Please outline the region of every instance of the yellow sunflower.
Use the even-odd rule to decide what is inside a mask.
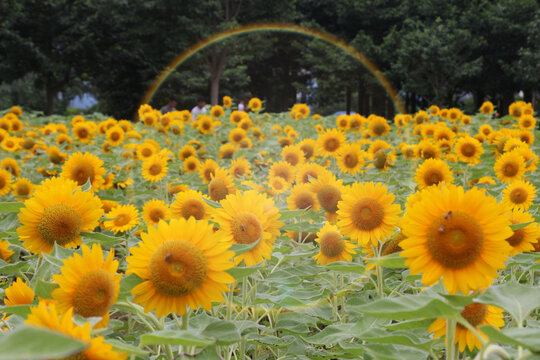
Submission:
[[[209,198],[207,196],[198,191],[192,190],[190,189],[177,194],[174,201],[171,205],[172,218],[181,218],[188,219],[193,216],[197,220],[205,220],[210,218],[212,209],[204,200]]]
[[[331,172],[322,172],[318,178],[311,181],[311,189],[316,195],[321,208],[325,210],[328,213],[335,214],[338,209],[338,203],[342,198],[342,194],[344,190],[343,180],[337,180]]]
[[[90,124],[90,123],[86,121],[84,122],[76,123],[72,129],[73,135],[79,142],[84,143],[90,143],[92,140],[93,132],[93,128]]]
[[[526,165],[525,170],[526,172],[531,171],[536,171],[537,169],[536,163],[537,164],[539,160],[539,158],[533,150],[527,146],[521,146],[512,151],[513,152],[519,154],[524,160]]]
[[[427,159],[418,167],[415,173],[415,180],[418,185],[419,189],[420,189],[445,182],[450,184],[453,180],[453,176],[449,166],[445,161],[438,159]]]
[[[421,193],[421,197],[408,207],[401,224],[406,238],[399,244],[403,249],[401,256],[407,258],[406,262],[412,274],[422,273],[422,283],[430,286],[443,279],[445,287],[449,293],[454,294],[458,292],[468,295],[470,290],[486,289],[497,276],[497,270],[505,267],[504,262],[512,249],[506,240],[512,235],[509,218],[503,215],[504,209],[493,197],[486,195],[485,191],[475,187],[465,193],[464,188],[451,185],[429,187]]]
[[[167,174],[168,169],[167,164],[167,159],[159,155],[155,155],[150,158],[144,161],[142,165],[142,174],[143,178],[147,181],[154,182],[158,181],[164,178]]]
[[[287,202],[289,210],[304,209],[311,209],[315,211],[319,211],[319,205],[316,194],[311,191],[312,187],[310,184],[298,184],[291,189],[290,194],[287,198]]]
[[[133,301],[143,306],[146,312],[154,310],[159,318],[172,312],[184,315],[187,305],[195,311],[200,306],[207,310],[211,310],[212,302],[220,302],[224,300],[222,293],[230,290],[228,284],[235,281],[226,271],[233,266],[231,259],[234,253],[228,250],[230,243],[222,240],[220,233],[213,232],[213,226],[206,221],[197,221],[193,218],[187,219],[173,219],[168,223],[162,220],[156,228],[149,228],[148,233],[141,233],[142,242],[137,246],[130,249],[131,255],[127,259],[127,274],[135,274],[145,281],[133,288],[131,292],[135,297]]]
[[[513,230],[513,234],[505,240],[512,246],[511,256],[524,252],[534,250],[533,243],[536,243],[540,237],[540,228],[538,223],[534,223],[534,218],[531,214],[520,208],[515,208],[509,213],[511,224],[519,224],[533,222],[523,228],[517,230]]]
[[[533,130],[536,126],[536,120],[533,115],[522,115],[519,119],[518,124],[519,128],[525,130]]]
[[[64,164],[67,154],[60,151],[60,149],[56,146],[51,146],[47,148],[47,152],[49,160],[51,163],[57,165]]]
[[[12,189],[14,197],[26,198],[30,195],[32,194],[33,188],[34,187],[31,181],[26,178],[18,178],[12,185]]]
[[[295,167],[303,164],[306,160],[304,154],[304,153],[301,148],[297,145],[290,145],[282,148],[281,155],[284,161],[288,162],[290,164]]]
[[[299,148],[303,151],[306,161],[308,161],[314,158],[317,146],[317,144],[316,140],[307,138],[309,139],[304,139],[298,144]]]
[[[440,150],[438,146],[432,142],[428,140],[423,140],[419,142],[417,146],[419,157],[426,159],[434,158],[436,159],[440,157]]]
[[[347,115],[340,115],[336,117],[336,126],[339,130],[346,131],[350,128],[350,123],[349,116]]]
[[[103,167],[103,161],[93,154],[87,152],[83,154],[80,152],[76,152],[69,156],[62,169],[61,177],[73,180],[80,186],[84,185],[89,180],[94,190],[99,190],[104,181],[103,175],[107,172]]]
[[[222,100],[223,102],[223,106],[226,108],[228,108],[232,106],[232,98],[229,96],[224,96]]]
[[[15,152],[19,149],[20,145],[20,139],[16,137],[7,136],[2,140],[1,145],[1,147],[5,150],[11,152]]]
[[[123,360],[127,359],[127,355],[114,351],[112,345],[105,342],[103,337],[97,337],[91,338],[91,326],[89,321],[82,326],[76,325],[73,321],[73,309],[71,308],[60,316],[55,304],[50,302],[40,301],[37,307],[32,307],[31,312],[26,319],[25,324],[49,329],[60,332],[72,338],[80,340],[84,342],[88,345],[84,350],[77,354],[72,355],[69,359],[102,360]]]
[[[9,263],[10,262],[10,258],[14,253],[14,251],[9,249],[10,244],[9,242],[4,240],[0,240],[0,260],[2,260]]]
[[[210,198],[214,201],[220,201],[224,199],[227,195],[232,194],[236,191],[236,187],[234,184],[232,176],[229,174],[228,170],[219,168],[217,168],[212,176],[212,179],[208,185],[208,191]]]
[[[235,144],[236,145],[241,143],[247,136],[247,134],[245,130],[241,128],[233,128],[229,133],[228,139],[231,144]]]
[[[481,105],[480,110],[482,114],[492,114],[494,110],[494,106],[492,102],[488,101],[486,101]]]
[[[367,154],[362,150],[360,145],[356,143],[352,143],[350,144],[346,144],[340,148],[338,156],[338,164],[341,171],[345,173],[354,174],[359,172],[363,168]]]
[[[355,254],[354,244],[344,239],[336,226],[326,222],[317,234],[315,241],[319,243],[320,248],[319,253],[314,256],[318,264],[323,265],[338,261],[350,261],[352,258],[352,254]]]
[[[521,208],[527,210],[533,203],[536,194],[536,190],[534,186],[530,182],[518,180],[511,183],[503,190],[503,203],[507,206],[513,208]]]
[[[278,220],[280,216],[279,210],[274,206],[274,201],[261,194],[254,190],[250,190],[243,193],[238,192],[234,195],[230,195],[219,203],[223,206],[214,210],[213,214],[213,220],[219,224],[224,241],[237,244],[250,244],[257,243],[251,250],[235,257],[234,262],[236,265],[243,261],[248,266],[252,266],[270,258],[276,236],[280,234],[280,228],[283,224]]]
[[[393,203],[395,197],[392,193],[388,193],[387,187],[381,183],[370,183],[356,183],[344,191],[342,199],[338,204],[338,219],[337,224],[343,234],[354,240],[357,240],[360,246],[378,245],[379,240],[383,241],[393,233],[398,223],[399,219],[398,214],[401,212],[400,205]]]
[[[234,154],[237,150],[235,146],[229,143],[226,143],[221,146],[219,150],[219,158],[224,159],[228,159],[232,158]]]
[[[306,163],[300,166],[297,171],[296,176],[296,183],[299,184],[309,183],[313,180],[316,180],[322,172],[330,173],[331,172],[319,164],[309,162],[311,163]]]
[[[375,137],[387,135],[390,131],[390,127],[386,119],[382,117],[378,116],[374,116],[369,120],[368,127],[368,132],[371,137]]]
[[[211,159],[207,159],[205,162],[200,165],[198,172],[200,177],[204,184],[205,183],[209,183],[212,179],[212,177],[215,172],[215,170],[219,168],[219,164],[215,161]]]
[[[5,289],[5,294],[4,303],[6,306],[25,305],[31,304],[34,299],[35,295],[34,291],[26,284],[27,283],[18,277],[12,284]]]
[[[161,219],[165,220],[169,220],[171,216],[171,212],[167,204],[162,200],[153,199],[145,203],[143,207],[142,212],[143,212],[142,217],[148,226],[157,225]]]
[[[10,192],[11,190],[12,174],[8,171],[4,169],[0,169],[0,196],[4,195]]]
[[[291,184],[286,181],[281,177],[277,176],[270,176],[268,180],[268,185],[276,194],[280,194],[285,192],[286,191],[290,188]]]
[[[18,215],[21,225],[17,230],[24,247],[34,253],[42,254],[40,252],[51,253],[55,243],[64,247],[74,247],[81,244],[80,232],[92,231],[98,224],[100,218],[104,213],[100,199],[91,192],[83,192],[80,188],[74,189],[74,182],[63,179],[57,179],[39,187],[34,193],[32,197],[24,202],[24,206]]]
[[[229,171],[234,177],[238,179],[251,177],[251,167],[249,163],[246,159],[242,157],[232,161],[230,167]]]
[[[211,117],[212,116],[218,118],[224,115],[224,110],[222,106],[218,105],[214,105],[210,110]]]
[[[9,158],[5,158],[0,161],[0,168],[9,171],[13,176],[18,177],[20,174],[20,168],[16,159],[7,157]]]
[[[319,135],[317,139],[318,153],[322,156],[330,156],[337,155],[338,151],[342,145],[346,144],[346,137],[344,133],[336,129],[329,129]]]
[[[494,169],[499,180],[506,183],[510,183],[514,181],[520,180],[525,172],[526,164],[524,158],[516,151],[506,153],[502,154],[495,162]]]
[[[116,125],[111,127],[106,131],[106,135],[107,141],[108,143],[113,146],[117,146],[121,144],[124,140],[124,131],[121,126]]]
[[[256,112],[257,111],[261,110],[262,107],[262,103],[260,99],[255,97],[256,98],[251,98],[248,103],[248,106],[251,110]]]
[[[102,248],[99,244],[94,244],[91,249],[85,244],[81,245],[82,255],[76,253],[63,261],[63,265],[60,269],[61,273],[52,276],[59,287],[53,290],[51,295],[57,302],[57,309],[62,313],[73,307],[74,313],[86,318],[91,317],[102,317],[101,321],[94,326],[94,328],[108,327],[109,319],[109,310],[116,301],[119,294],[121,275],[116,273],[118,269],[118,261],[114,259],[114,249],[112,249],[104,260]]]
[[[295,169],[292,165],[285,161],[281,161],[277,162],[274,162],[270,168],[268,177],[270,178],[279,177],[283,178],[287,183],[292,184],[294,180],[295,176]]]
[[[211,117],[206,115],[199,115],[197,122],[197,127],[198,131],[202,134],[211,134],[214,128],[217,124],[213,121]]]
[[[133,205],[129,204],[130,205],[121,205],[114,208],[107,214],[107,218],[112,219],[104,222],[104,227],[109,230],[111,230],[116,234],[119,232],[124,232],[133,228],[139,223],[139,212]]]
[[[200,161],[194,156],[190,156],[184,160],[183,168],[185,172],[190,173],[192,173],[197,172],[200,166]]]

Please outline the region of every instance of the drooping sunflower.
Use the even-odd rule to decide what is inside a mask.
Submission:
[[[168,169],[167,164],[167,159],[159,155],[155,155],[150,158],[144,161],[142,165],[142,174],[143,178],[147,181],[154,182],[158,181],[164,178],[167,174]]]
[[[345,190],[342,196],[342,200],[338,204],[338,209],[337,213],[338,217],[337,225],[343,234],[358,242],[360,246],[378,245],[379,240],[383,241],[394,232],[399,220],[398,214],[401,212],[400,205],[393,203],[395,197],[392,193],[388,193],[387,187],[381,183],[367,182],[369,183],[356,183]]]
[[[330,156],[337,155],[338,151],[342,145],[346,144],[346,137],[344,133],[336,129],[329,129],[319,135],[317,139],[318,153],[322,156]]]
[[[323,265],[338,261],[350,261],[352,258],[352,254],[355,254],[355,245],[343,238],[343,237],[336,226],[326,222],[317,234],[316,242],[319,243],[320,248],[319,253],[314,256],[318,264]]]
[[[26,178],[18,178],[12,185],[13,196],[21,198],[26,198],[31,195],[32,192],[34,187],[31,181]]]
[[[338,211],[338,203],[342,198],[342,194],[344,190],[343,180],[337,180],[331,172],[322,172],[318,178],[311,181],[311,189],[316,195],[321,208],[325,210],[327,213],[334,214]]]
[[[171,212],[168,205],[162,200],[153,199],[145,203],[142,210],[143,214],[142,215],[143,220],[145,221],[147,225],[152,226],[157,225],[160,220],[169,220],[171,216]]]
[[[212,209],[204,200],[207,196],[198,191],[192,190],[183,191],[177,194],[174,201],[171,205],[172,218],[181,218],[188,219],[193,216],[197,220],[205,220],[210,218]]]
[[[232,161],[230,167],[229,171],[234,177],[238,179],[243,178],[247,178],[251,177],[251,167],[249,163],[245,158],[241,157]]]
[[[443,279],[445,288],[453,295],[459,291],[464,294],[469,294],[470,290],[486,289],[497,276],[497,270],[505,267],[504,262],[512,249],[506,240],[512,235],[509,218],[503,215],[504,209],[494,198],[486,194],[484,190],[475,187],[466,192],[460,187],[445,184],[441,186],[433,186],[422,191],[420,197],[408,207],[401,224],[406,238],[399,244],[403,249],[401,256],[407,258],[406,262],[412,274],[422,273],[422,283],[430,286]]]
[[[274,162],[270,168],[268,177],[271,178],[276,177],[280,177],[284,179],[287,183],[292,184],[294,180],[295,176],[295,169],[292,165],[285,161],[280,161],[278,162]]]
[[[34,291],[27,284],[27,283],[20,278],[17,278],[12,284],[5,289],[5,294],[4,303],[6,306],[23,305],[27,305],[32,303],[34,299],[35,295]]]
[[[339,151],[338,158],[338,164],[341,171],[345,173],[354,174],[358,172],[363,168],[367,154],[363,151],[360,145],[356,143],[349,144],[345,144]]]
[[[94,190],[99,190],[104,181],[103,175],[107,172],[103,166],[103,161],[93,154],[86,152],[83,154],[80,152],[76,152],[69,156],[62,169],[61,177],[73,180],[80,186],[84,185],[89,180]]]
[[[438,159],[427,159],[418,167],[415,173],[415,180],[418,185],[419,189],[422,189],[434,185],[445,182],[446,183],[451,183],[453,180],[453,176],[449,166],[445,161]]]
[[[468,137],[462,137],[457,140],[454,147],[454,150],[457,156],[460,160],[465,162],[472,166],[473,165],[480,163],[480,157],[484,152],[482,145],[476,138]]]
[[[41,254],[41,252],[50,253],[55,243],[63,247],[74,247],[81,244],[80,232],[92,231],[98,224],[100,218],[104,213],[99,198],[89,191],[84,192],[79,188],[74,188],[74,182],[62,178],[58,178],[40,186],[34,193],[32,197],[24,202],[24,206],[18,215],[21,225],[17,230],[19,237],[23,242],[24,247],[33,253]]]
[[[478,327],[484,325],[491,325],[500,328],[504,326],[503,314],[503,310],[497,307],[480,303],[474,303],[467,305],[461,313],[462,317],[479,332],[480,335],[487,339],[486,335],[479,330]],[[481,349],[482,345],[481,341],[469,330],[464,326],[458,323],[456,329],[454,344],[458,344],[460,352],[464,351],[466,347],[472,352],[476,348]],[[446,330],[447,326],[445,318],[438,318],[428,327],[428,332],[434,332],[434,337],[437,338],[446,335]]]
[[[235,279],[225,272],[233,266],[231,259],[234,253],[228,250],[231,243],[223,241],[220,233],[213,232],[213,225],[209,224],[206,220],[198,221],[193,218],[187,219],[172,219],[169,223],[161,221],[156,228],[150,228],[147,233],[141,233],[142,242],[130,249],[131,255],[127,259],[128,266],[127,274],[135,274],[145,281],[133,288],[131,293],[135,295],[134,302],[144,306],[146,312],[154,310],[159,318],[172,312],[184,315],[187,305],[195,311],[200,306],[207,310],[211,310],[212,302],[220,302],[224,300],[222,293],[229,291],[228,283],[232,283]]]
[[[536,194],[536,190],[534,186],[530,182],[518,180],[511,183],[503,190],[503,203],[507,206],[513,208],[521,208],[527,210],[532,204]]]
[[[525,172],[526,164],[524,158],[516,151],[506,153],[502,154],[495,162],[494,169],[499,180],[503,182],[508,183],[515,181],[520,180]]]
[[[40,301],[37,307],[32,307],[31,312],[26,319],[25,324],[49,329],[60,332],[72,338],[80,340],[89,345],[85,349],[79,353],[73,355],[67,359],[104,360],[123,360],[127,359],[127,355],[114,351],[112,345],[105,342],[103,337],[97,337],[91,338],[91,326],[89,321],[82,326],[76,325],[73,321],[73,309],[71,308],[60,316],[55,304],[50,302]]]
[[[290,196],[287,197],[287,202],[289,210],[304,209],[311,209],[315,211],[319,210],[319,205],[316,194],[312,192],[312,188],[311,184],[304,183],[306,184],[299,184],[293,187],[290,192]]]
[[[109,310],[116,301],[119,294],[121,275],[116,273],[118,269],[118,261],[114,259],[114,249],[112,249],[104,260],[102,248],[99,244],[94,244],[91,249],[85,244],[81,245],[82,255],[76,253],[63,261],[63,265],[60,269],[61,274],[54,274],[53,278],[59,287],[53,290],[51,295],[57,302],[57,309],[62,313],[73,307],[74,313],[86,318],[91,317],[102,317],[101,321],[94,326],[94,328],[106,327],[109,322]]]
[[[303,164],[306,160],[304,154],[304,153],[301,148],[297,145],[290,145],[284,147],[281,152],[281,155],[284,161],[288,162],[290,164],[295,167]]]
[[[232,194],[236,191],[236,187],[234,184],[232,177],[226,169],[217,168],[214,173],[211,180],[208,185],[208,191],[210,198],[214,201],[220,201],[224,199],[227,195]]]
[[[9,263],[10,262],[10,258],[14,253],[14,251],[9,249],[10,244],[9,242],[4,240],[0,240],[0,259],[4,261]]]
[[[121,205],[114,208],[107,214],[107,218],[111,219],[104,222],[104,227],[109,230],[112,230],[116,234],[120,232],[124,232],[133,228],[139,223],[139,212],[133,205],[129,204],[130,205]]]
[[[277,236],[280,232],[280,228],[283,224],[278,220],[280,216],[279,210],[274,206],[274,201],[261,194],[254,190],[250,190],[242,193],[238,192],[229,196],[220,202],[222,207],[214,210],[212,215],[215,222],[219,224],[224,241],[237,244],[250,244],[257,243],[251,250],[235,257],[234,262],[236,265],[243,261],[248,266],[252,266],[270,258],[273,248],[273,244]]]
[[[527,251],[535,250],[533,244],[537,242],[540,237],[540,228],[538,224],[534,222],[534,218],[531,214],[520,208],[516,208],[509,211],[510,220],[513,225],[533,222],[528,225],[520,229],[514,230],[512,235],[505,240],[512,246],[511,256]]]
[[[11,188],[12,176],[10,172],[4,169],[0,169],[0,196],[4,195],[10,192]]]

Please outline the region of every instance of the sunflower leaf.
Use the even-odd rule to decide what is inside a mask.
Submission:
[[[140,338],[141,345],[152,345],[167,344],[172,345],[195,346],[206,346],[214,344],[216,340],[184,330],[163,330],[141,335]]]
[[[260,240],[250,244],[232,244],[229,250],[235,252],[236,256],[243,254],[251,250],[258,244]]]
[[[529,225],[534,223],[534,221],[530,221],[530,222],[516,224],[510,225],[510,228],[514,231],[527,227]]]
[[[13,212],[15,213],[19,212],[22,207],[24,206],[24,202],[0,202],[0,212],[5,213]]]
[[[342,272],[349,272],[361,274],[365,274],[366,271],[364,266],[361,264],[356,263],[339,261],[340,262],[336,262],[330,263],[324,266],[324,268],[335,271]]]

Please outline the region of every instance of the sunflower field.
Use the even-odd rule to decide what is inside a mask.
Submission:
[[[538,130],[532,104],[519,101],[497,112],[488,101],[473,115],[433,106],[413,114],[398,114],[392,119],[376,116],[345,115],[321,117],[304,104],[294,104],[289,113],[265,114],[263,102],[255,97],[249,101],[249,112],[238,111],[228,96],[196,119],[186,110],[162,114],[147,104],[139,107],[138,122],[109,118],[100,114],[44,117],[15,106],[0,113],[0,359],[334,359],[535,359],[540,355],[540,207],[535,196],[540,183]]]

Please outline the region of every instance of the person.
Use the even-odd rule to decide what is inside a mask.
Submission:
[[[205,100],[201,99],[200,98],[197,102],[197,105],[191,110],[192,120],[196,120],[197,116],[200,114],[206,114],[207,111],[205,106],[206,104]]]
[[[168,103],[167,105],[163,106],[160,110],[160,112],[163,114],[167,114],[165,113],[176,111],[177,102],[176,99],[171,98]]]
[[[238,111],[246,111],[245,100],[243,99],[241,99],[238,105]]]

